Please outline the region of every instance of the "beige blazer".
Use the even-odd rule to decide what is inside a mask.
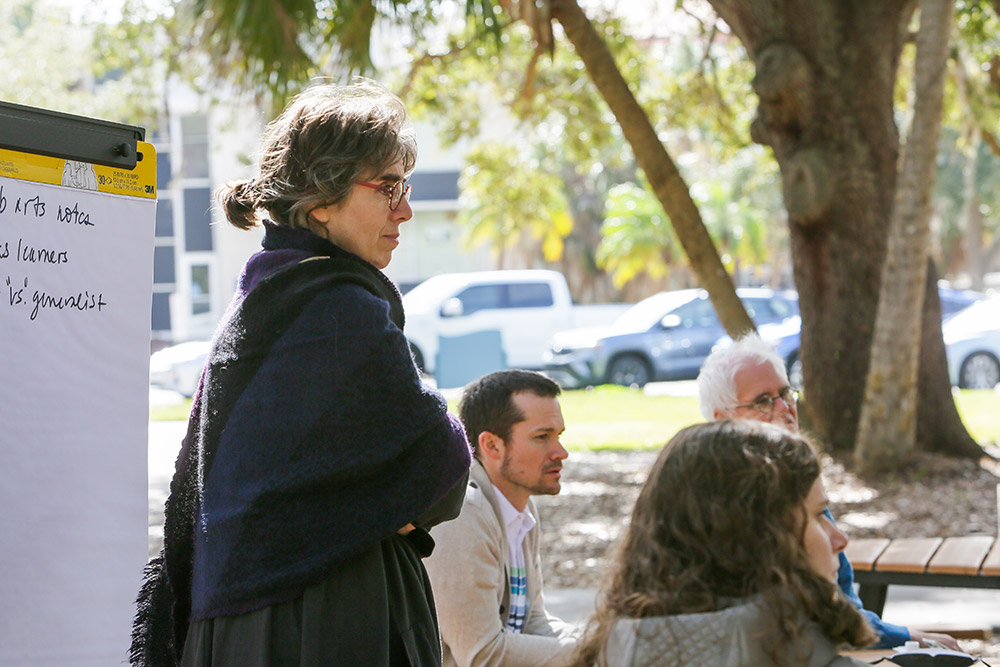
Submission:
[[[433,554],[424,561],[431,582],[439,619],[445,667],[500,665],[507,667],[552,667],[568,664],[576,645],[576,629],[547,613],[544,607],[539,551],[540,527],[537,523],[526,535],[524,544],[528,610],[522,635],[506,630],[510,607],[508,570],[509,552],[506,530],[490,479],[480,462],[474,459],[463,507],[458,518],[434,527],[431,534],[436,543]],[[530,498],[527,506],[537,521],[539,516]]]

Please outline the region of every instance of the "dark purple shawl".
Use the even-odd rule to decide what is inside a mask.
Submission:
[[[217,332],[194,405],[165,510],[164,551],[147,566],[146,581],[140,593],[130,655],[134,665],[177,664],[189,621],[242,613],[297,598],[305,588],[322,580],[340,563],[420,518],[467,476],[471,456],[460,424],[448,414],[442,398],[422,385],[402,333],[403,313],[398,290],[374,266],[305,231],[267,224],[263,250],[248,260],[237,293]]]

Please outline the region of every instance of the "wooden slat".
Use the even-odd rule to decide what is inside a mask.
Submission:
[[[928,573],[978,575],[982,564],[994,542],[993,536],[980,535],[979,536],[948,537],[934,555],[927,568]]]
[[[994,544],[989,554],[982,565],[982,574],[995,576],[1000,575],[1000,539],[997,539]]]
[[[943,538],[901,538],[893,540],[877,560],[875,567],[875,571],[908,572],[924,573],[928,563],[943,541]]]
[[[845,550],[845,554],[850,562],[854,570],[869,571],[873,569],[875,562],[889,544],[890,540],[882,538],[866,538],[864,539],[853,539],[849,541]]]

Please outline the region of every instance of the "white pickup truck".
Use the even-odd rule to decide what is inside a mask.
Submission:
[[[440,336],[454,337],[476,332],[493,330],[500,331],[507,367],[541,369],[548,340],[558,331],[577,327],[609,324],[631,304],[574,305],[564,276],[559,272],[547,270],[500,270],[437,275],[425,280],[403,296],[406,321],[404,331],[418,364],[428,373],[434,373]]]

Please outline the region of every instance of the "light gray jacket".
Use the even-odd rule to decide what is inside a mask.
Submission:
[[[500,665],[507,667],[553,667],[568,664],[576,645],[574,627],[548,614],[544,607],[539,551],[540,527],[537,523],[526,535],[524,542],[528,610],[522,634],[512,633],[506,629],[510,608],[509,575],[508,571],[509,551],[506,530],[490,479],[479,461],[474,459],[463,507],[458,518],[434,527],[431,534],[436,544],[433,554],[424,561],[431,582],[439,619],[444,667]],[[537,521],[538,514],[530,498],[528,508]]]
[[[686,667],[773,667],[771,652],[774,643],[768,641],[768,622],[759,605],[748,600],[726,609],[714,612],[619,620],[610,633],[603,659],[598,662],[600,667],[681,666]],[[868,664],[839,654],[836,647],[821,632],[817,624],[811,623],[804,628],[795,645],[783,647],[779,654],[790,665],[805,667],[846,667]]]

